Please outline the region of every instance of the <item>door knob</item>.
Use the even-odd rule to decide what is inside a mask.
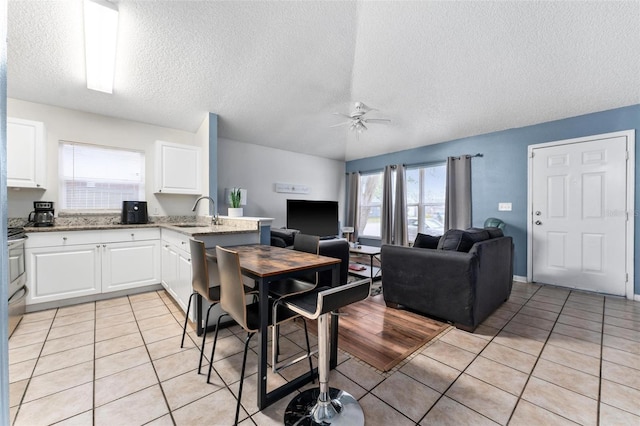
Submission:
[[[543,223],[539,220],[538,220],[536,221],[535,222],[536,225],[540,225]]]

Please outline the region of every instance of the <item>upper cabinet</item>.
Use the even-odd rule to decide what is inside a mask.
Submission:
[[[202,193],[201,186],[202,179],[201,148],[194,146],[160,141],[156,141],[156,165],[155,169],[156,173],[154,192],[158,193],[181,194],[191,194],[198,195]]]
[[[44,123],[29,120],[7,117],[7,186],[18,188],[34,188],[45,189],[46,169],[46,143]]]

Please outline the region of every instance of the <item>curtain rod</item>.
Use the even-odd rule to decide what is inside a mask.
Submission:
[[[403,163],[402,166],[405,167],[418,167],[426,165],[438,164],[442,164],[446,163],[446,159],[441,161],[438,161],[417,163],[409,164]],[[456,160],[463,158],[469,158],[482,157],[485,155],[482,153],[477,153],[473,155],[468,154],[455,157],[450,157]],[[356,171],[350,173],[368,174],[379,172],[384,170],[384,166],[383,168],[363,171]],[[396,169],[398,165],[391,165],[391,169]],[[348,171],[344,174],[348,175],[350,174]]]
[[[468,155],[470,154],[464,155],[463,155],[456,157],[450,157],[455,160],[458,159],[458,160],[464,158],[468,158],[483,157],[483,155],[482,153],[478,153],[474,155]]]

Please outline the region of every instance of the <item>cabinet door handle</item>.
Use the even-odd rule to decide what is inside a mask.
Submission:
[[[96,245],[97,248],[100,248],[100,245]]]
[[[131,233],[131,237],[134,237],[135,234],[133,233]]]
[[[106,244],[104,244],[101,246],[106,248]]]
[[[66,241],[67,239],[67,237],[63,237],[63,241]]]

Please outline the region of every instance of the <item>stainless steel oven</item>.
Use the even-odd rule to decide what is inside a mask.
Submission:
[[[8,247],[9,277],[8,298],[9,312],[9,335],[10,337],[22,318],[25,311],[26,298],[28,293],[25,263],[25,244],[26,236],[21,228],[8,228]]]

